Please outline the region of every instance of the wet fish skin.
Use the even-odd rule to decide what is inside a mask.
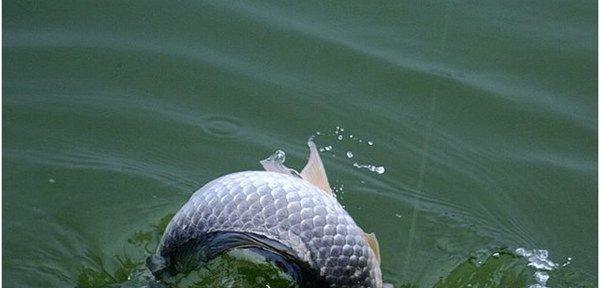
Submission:
[[[382,287],[379,261],[366,239],[362,230],[342,207],[333,195],[329,195],[310,183],[300,178],[276,172],[260,171],[246,171],[226,175],[212,181],[197,191],[172,219],[166,229],[156,254],[164,259],[167,266],[176,267],[178,259],[172,259],[182,245],[216,232],[228,232],[251,233],[281,243],[296,260],[305,263],[319,275],[330,285],[337,287],[370,287],[377,288]]]

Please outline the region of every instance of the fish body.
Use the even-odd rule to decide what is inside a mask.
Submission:
[[[252,249],[260,251],[290,274],[299,282],[305,281],[322,285],[338,287],[384,287],[381,278],[378,248],[374,237],[364,233],[331,193],[326,179],[312,182],[305,180],[324,172],[319,156],[312,145],[311,149],[312,165],[310,159],[306,169],[300,174],[282,165],[284,159],[267,159],[261,163],[268,171],[246,171],[229,174],[211,181],[197,191],[172,219],[165,231],[156,253],[148,262],[151,272],[160,277],[183,272],[189,264],[196,264],[208,261],[222,253],[232,249]]]

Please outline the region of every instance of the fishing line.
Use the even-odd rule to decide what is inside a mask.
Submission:
[[[421,158],[417,186],[415,190],[416,194],[416,199],[411,216],[410,226],[408,236],[407,252],[405,256],[404,271],[405,273],[409,265],[412,258],[412,244],[416,233],[415,229],[421,198],[423,191],[424,178],[426,169],[427,158],[433,127],[433,119],[436,108],[436,100],[440,87],[439,78],[435,83],[433,87],[431,104],[427,122],[426,131]],[[446,4],[444,18],[444,27],[440,45],[439,54],[443,55],[446,51],[448,28],[448,6]],[[414,277],[411,281],[414,281]]]

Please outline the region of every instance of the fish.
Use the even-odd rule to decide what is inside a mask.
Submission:
[[[280,150],[260,162],[265,171],[245,171],[228,174],[211,181],[196,191],[174,216],[167,226],[155,253],[147,258],[146,264],[156,279],[168,279],[180,273],[188,273],[222,254],[235,249],[244,249],[261,255],[288,274],[301,287],[391,288],[391,284],[383,283],[380,265],[381,258],[377,239],[373,233],[365,233],[338,201],[329,183],[324,166],[312,137],[308,142],[310,152],[306,166],[299,172],[284,165],[285,153]]]

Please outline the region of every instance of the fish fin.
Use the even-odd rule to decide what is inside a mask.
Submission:
[[[310,149],[310,153],[308,161],[306,165],[302,170],[300,174],[304,180],[305,180],[316,186],[328,194],[334,196],[333,192],[328,181],[324,166],[318,152],[317,148],[311,137],[308,141],[308,145]]]
[[[374,233],[364,233],[364,237],[367,242],[371,248],[374,253],[376,259],[380,262],[381,259],[380,254],[379,246],[378,241]]]
[[[301,177],[299,173],[295,170],[287,167],[283,164],[285,161],[285,154],[282,150],[278,150],[266,159],[260,161],[261,164],[266,171],[275,172],[284,174],[296,177]]]

